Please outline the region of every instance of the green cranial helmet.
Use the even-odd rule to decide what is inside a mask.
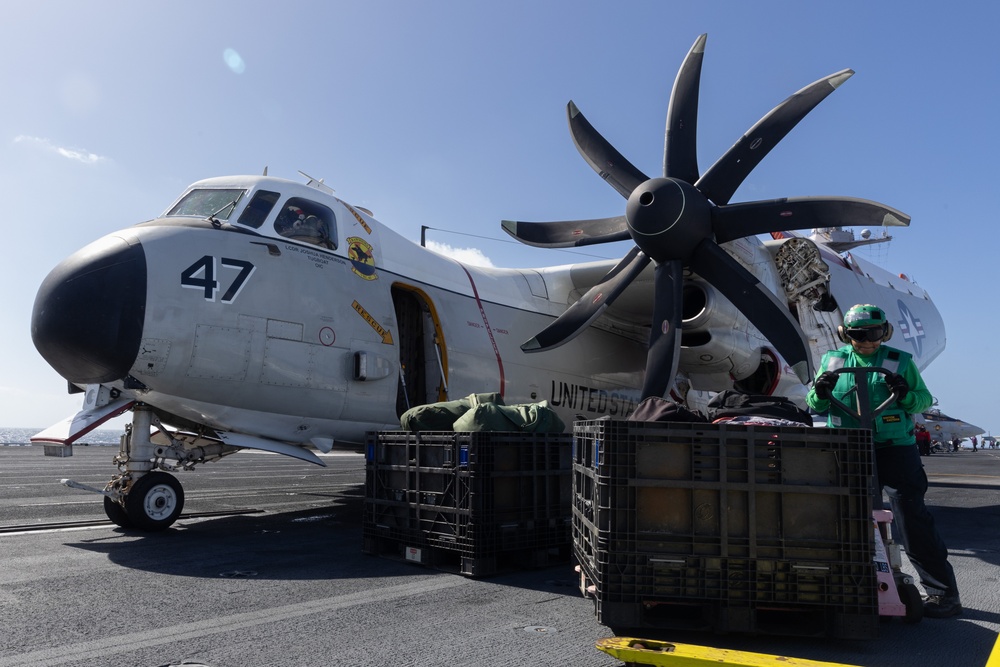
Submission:
[[[882,309],[874,305],[868,304],[859,304],[850,308],[846,313],[844,317],[844,327],[851,328],[867,327],[886,324],[886,314]]]

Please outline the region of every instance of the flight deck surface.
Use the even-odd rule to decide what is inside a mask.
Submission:
[[[43,457],[41,447],[3,446],[0,455],[0,667],[66,665],[167,666],[349,665],[614,666],[622,663],[595,648],[595,643],[613,632],[596,621],[593,602],[580,596],[572,563],[508,572],[482,579],[362,553],[364,458],[360,451],[325,454],[326,469],[272,454],[244,452],[179,476],[187,493],[183,516],[164,533],[129,533],[107,521],[100,497],[59,485],[63,477],[101,488],[114,472],[115,447],[78,445],[72,458]],[[966,609],[960,617],[908,625],[898,621],[882,622],[878,639],[861,641],[775,636],[718,635],[701,632],[649,632],[652,639],[871,667],[983,666],[991,653],[1000,625],[1000,449],[934,455],[924,459],[931,485],[926,499],[950,551]]]

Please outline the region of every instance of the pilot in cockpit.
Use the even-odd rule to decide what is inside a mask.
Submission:
[[[316,215],[308,214],[300,207],[293,205],[289,205],[284,210],[275,224],[277,231],[284,236],[329,247],[331,242],[327,223]]]

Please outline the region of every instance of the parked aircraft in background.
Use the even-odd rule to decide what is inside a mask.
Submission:
[[[313,450],[328,451],[337,443],[361,443],[367,431],[399,428],[399,414],[414,405],[498,391],[508,404],[547,401],[567,424],[578,418],[626,417],[644,396],[667,394],[677,379],[701,393],[736,387],[753,393],[801,395],[820,354],[836,345],[843,311],[856,303],[878,303],[894,320],[893,344],[912,353],[921,369],[945,348],[944,322],[924,289],[849,253],[859,243],[841,226],[906,226],[907,215],[874,202],[837,196],[728,203],[744,178],[787,132],[853,72],[844,70],[809,85],[776,106],[703,175],[696,165],[697,98],[705,36],[699,37],[681,66],[669,104],[663,177],[648,179],[599,135],[571,101],[568,110],[572,137],[588,163],[629,202],[619,218],[559,223],[503,222],[504,229],[526,243],[553,248],[631,239],[636,245],[623,259],[530,269],[483,268],[463,264],[415,245],[314,179],[302,184],[265,175],[214,178],[193,183],[160,217],[106,235],[67,258],[47,276],[36,297],[31,328],[38,352],[84,397],[84,410],[32,438],[54,453],[113,415],[133,412],[117,460],[119,472],[102,491],[106,513],[119,525],[147,530],[166,529],[181,513],[184,489],[171,473],[248,448],[278,452],[323,465]]]
[[[961,441],[984,434],[985,430],[962,420],[951,417],[943,413],[938,408],[933,408],[917,416],[917,422],[924,423],[933,440],[935,440],[946,446],[956,437]]]

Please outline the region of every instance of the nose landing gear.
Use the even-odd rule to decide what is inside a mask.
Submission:
[[[172,525],[180,515],[184,504],[184,493],[180,482],[173,476],[165,472],[154,470],[156,466],[157,447],[149,440],[153,417],[151,409],[143,405],[136,405],[133,414],[133,422],[122,437],[120,451],[115,460],[121,472],[112,479],[105,489],[104,510],[109,519],[119,526],[147,531],[161,531]]]
[[[119,452],[114,459],[119,471],[103,489],[65,479],[60,481],[66,486],[104,495],[104,512],[112,522],[124,528],[148,531],[162,531],[178,520],[184,505],[185,495],[180,482],[168,472],[193,469],[197,464],[217,460],[240,450],[241,446],[226,443],[219,434],[204,428],[191,432],[167,429],[148,405],[131,402],[118,413],[131,406],[133,412],[132,421],[121,438]],[[316,456],[305,450],[289,444],[243,437],[263,448],[324,465]]]
[[[104,506],[106,516],[119,526],[147,531],[161,531],[172,525],[180,515],[184,504],[184,493],[180,482],[172,475],[159,471],[146,472],[128,485],[127,491],[116,500],[105,495]],[[111,486],[124,480],[123,474],[111,483]]]

